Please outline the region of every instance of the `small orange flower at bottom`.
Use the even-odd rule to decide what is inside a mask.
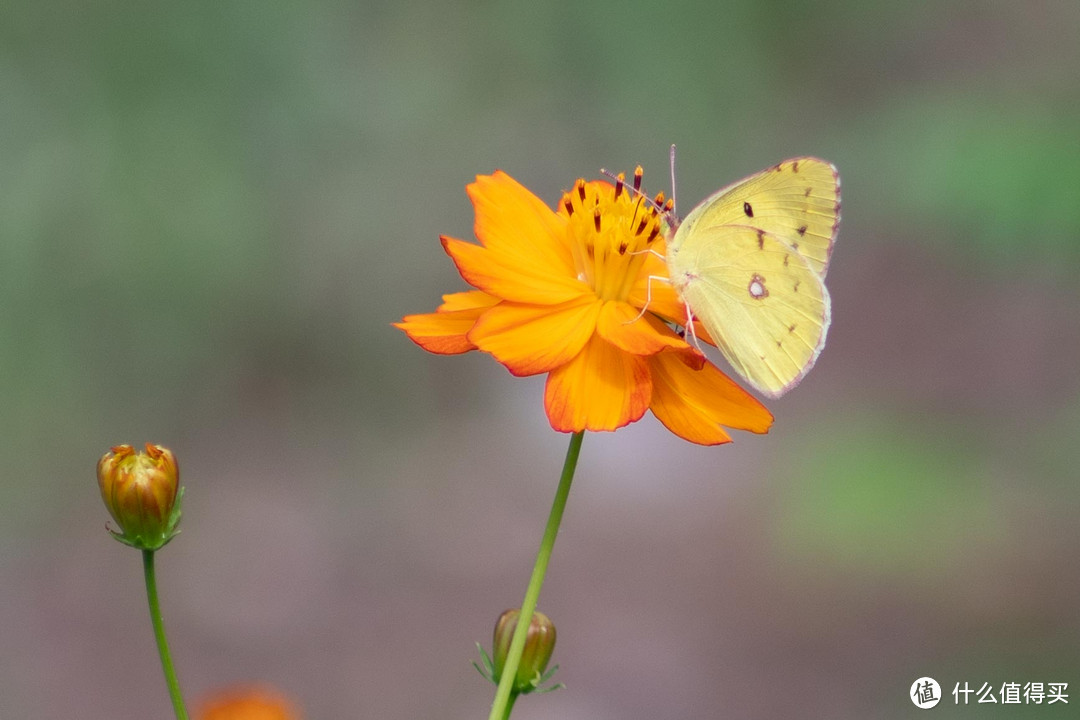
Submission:
[[[275,690],[260,686],[242,686],[220,691],[205,699],[194,716],[195,720],[301,720],[301,716],[292,704]]]
[[[559,432],[610,431],[639,420],[648,409],[673,433],[692,442],[710,446],[731,441],[724,427],[766,433],[774,418],[764,406],[711,363],[672,328],[686,325],[685,307],[665,277],[663,220],[657,210],[622,183],[579,180],[561,199],[555,211],[505,173],[497,170],[493,176],[481,176],[466,188],[475,208],[475,232],[480,245],[445,236],[440,240],[463,278],[477,290],[446,295],[435,313],[406,316],[397,326],[425,350],[439,354],[457,354],[476,349],[489,353],[517,377],[548,373],[544,402],[550,425]],[[634,177],[635,188],[640,188],[640,167]]]

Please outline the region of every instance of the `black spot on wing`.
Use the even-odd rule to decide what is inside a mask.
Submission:
[[[751,218],[754,217],[753,207],[747,202],[743,202],[743,209],[746,216]]]

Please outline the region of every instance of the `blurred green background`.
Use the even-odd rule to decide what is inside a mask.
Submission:
[[[485,718],[493,693],[469,665],[501,610],[520,603],[568,439],[549,430],[542,408],[543,378],[516,380],[487,356],[430,357],[389,325],[405,314],[433,310],[441,294],[465,288],[438,244],[439,233],[471,238],[472,211],[463,188],[477,174],[503,168],[550,203],[578,177],[644,164],[649,191],[667,190],[667,146],[678,144],[681,210],[722,185],[792,155],[822,155],[841,168],[844,219],[829,276],[835,314],[826,352],[799,390],[769,405],[778,419],[771,434],[712,449],[682,443],[650,417],[616,434],[589,435],[540,607],[558,624],[561,692],[519,702],[514,718],[908,718],[921,712],[905,698],[916,677],[934,676],[946,690],[937,717],[1066,717],[1080,700],[1080,485],[1080,131],[1080,4],[1069,2],[598,3],[87,2],[0,3],[0,719],[170,717],[145,607],[138,555],[108,538],[93,469],[110,444],[160,442],[176,450],[188,491],[183,533],[158,559],[164,607],[181,679],[193,701],[215,687],[256,678],[280,686],[314,718]],[[953,705],[955,683],[1069,682],[1070,706]]]

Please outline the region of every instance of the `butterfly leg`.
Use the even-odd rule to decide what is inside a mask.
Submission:
[[[694,317],[689,304],[684,302],[684,305],[687,319],[684,328],[684,338],[687,333],[698,351],[704,354],[700,341],[697,336],[694,326]]]
[[[659,276],[649,275],[647,279],[647,300],[640,312],[632,319],[623,323],[626,324],[630,324],[642,318],[648,309],[652,299],[651,284],[653,280],[670,283],[670,279],[663,276]]]
[[[670,283],[670,279],[666,277],[650,275],[647,278],[647,301],[637,316],[623,324],[629,324],[635,322],[643,316],[651,303],[651,284],[653,280],[658,280],[664,282]],[[653,249],[632,252],[631,255],[646,254],[651,254],[663,261],[665,257]]]

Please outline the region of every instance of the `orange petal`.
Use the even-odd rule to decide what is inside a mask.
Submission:
[[[442,295],[443,303],[437,308],[438,312],[465,310],[477,308],[488,308],[498,303],[500,299],[480,291],[466,291]]]
[[[466,188],[475,210],[475,234],[483,246],[494,251],[528,255],[531,261],[546,265],[561,265],[569,274],[574,275],[574,266],[567,237],[567,219],[559,216],[534,194],[503,171],[497,170],[492,176],[480,176]]]
[[[444,303],[436,313],[411,315],[405,316],[401,322],[392,324],[404,331],[412,341],[429,352],[446,355],[459,354],[475,349],[475,345],[467,339],[466,334],[472,329],[480,315],[499,299],[475,291],[444,296]],[[443,308],[458,307],[463,309],[447,310]]]
[[[651,355],[666,349],[683,348],[687,347],[686,343],[659,319],[647,313],[638,318],[639,310],[625,302],[609,301],[604,303],[597,322],[597,332],[601,337],[624,351],[637,355]]]
[[[653,381],[653,390],[650,408],[658,419],[672,432],[689,441],[705,445],[728,443],[731,439],[721,426],[759,433],[766,433],[773,422],[773,416],[762,404],[712,364],[706,364],[699,370],[693,370],[680,360],[678,353],[659,353],[648,358]]]
[[[708,360],[702,352],[692,345],[685,345],[684,347],[672,349],[668,354],[672,355],[689,368],[694,371],[700,370],[704,365],[708,364]]]
[[[475,209],[475,233],[482,246],[491,253],[487,262],[503,270],[502,275],[511,274],[509,286],[501,291],[489,288],[492,293],[517,302],[547,302],[530,294],[514,294],[515,286],[553,284],[559,287],[577,279],[577,272],[570,249],[567,219],[559,216],[526,188],[505,173],[497,171],[493,176],[478,176],[476,182],[468,186],[467,190]],[[569,299],[564,296],[549,302],[557,303]]]
[[[549,374],[545,390],[545,407],[550,423],[555,430],[564,432],[593,431],[611,431],[640,419],[648,407],[652,390],[648,361],[642,357],[626,353],[595,335],[573,360]]]
[[[445,250],[453,260],[463,278],[473,286],[498,297],[515,302],[535,304],[552,305],[566,302],[591,291],[588,286],[571,273],[564,272],[561,268],[532,263],[524,257],[505,252],[494,252],[482,246],[449,237],[443,236],[441,240]]]
[[[601,304],[594,296],[580,296],[574,301],[557,306],[524,305],[505,302],[486,311],[468,334],[468,339],[480,349],[491,354],[514,375],[523,376],[550,371],[572,360],[594,333]]]

